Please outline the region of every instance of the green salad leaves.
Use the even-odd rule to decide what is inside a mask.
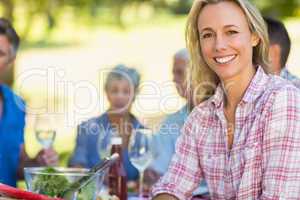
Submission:
[[[32,182],[32,190],[37,193],[46,195],[52,197],[58,197],[62,198],[63,192],[70,187],[71,184],[65,175],[61,172],[51,167],[46,167],[40,174],[35,177],[34,178]],[[95,187],[96,189],[95,182],[94,184],[93,181],[80,190],[77,197],[77,200],[92,200],[95,192]]]
[[[49,167],[43,170],[42,173],[35,177],[32,183],[32,185],[33,191],[46,195],[53,197],[61,197],[62,192],[70,186],[70,184],[66,177],[62,175],[56,175],[60,173],[59,172],[53,168]],[[53,175],[47,175],[51,173],[55,174]]]

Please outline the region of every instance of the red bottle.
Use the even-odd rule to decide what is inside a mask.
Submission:
[[[115,153],[119,153],[120,159],[110,168],[109,173],[109,181],[110,195],[115,195],[121,200],[127,200],[127,176],[122,160],[122,138],[120,137],[113,137],[111,143],[112,141],[112,145],[111,154]]]

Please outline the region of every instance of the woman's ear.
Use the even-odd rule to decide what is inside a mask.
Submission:
[[[257,34],[258,33],[252,33],[251,38],[251,43],[253,47],[257,46],[259,44],[260,40],[260,39]]]

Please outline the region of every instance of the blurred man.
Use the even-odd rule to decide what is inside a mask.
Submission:
[[[156,133],[154,138],[155,146],[154,146],[159,152],[156,153],[156,158],[152,164],[152,169],[159,174],[159,176],[164,174],[167,170],[172,157],[175,152],[175,144],[185,120],[188,117],[190,110],[188,103],[176,112],[166,116],[166,117],[161,124],[158,132]],[[187,88],[185,80],[186,75],[189,62],[189,55],[186,49],[182,49],[175,53],[173,60],[173,66],[172,71],[173,77],[173,81],[176,87],[178,93],[182,98],[187,99]]]
[[[283,23],[275,19],[269,18],[270,17],[266,17],[264,18],[268,28],[269,39],[270,41],[269,58],[271,63],[272,71],[277,75],[281,76],[281,77],[290,81],[298,88],[300,88],[300,79],[293,75],[287,70],[286,65],[287,60],[289,55],[291,44],[291,42],[287,31]]]
[[[173,80],[176,86],[177,91],[179,95],[187,100],[187,103],[178,111],[172,114],[168,115],[165,119],[161,124],[160,129],[155,135],[153,145],[154,150],[155,158],[150,167],[145,173],[145,182],[151,185],[155,183],[158,179],[161,176],[167,171],[173,155],[175,154],[175,147],[176,141],[180,134],[181,129],[193,106],[188,94],[186,81],[187,71],[189,64],[189,54],[187,49],[181,49],[174,55],[173,60],[173,67],[172,71],[173,75]],[[200,186],[194,193],[196,195],[201,195],[208,194],[208,190],[205,182],[202,182]]]
[[[0,183],[16,186],[16,182],[18,178],[23,178],[23,167],[28,166],[53,165],[57,164],[58,158],[56,153],[51,149],[44,150],[40,151],[34,159],[29,158],[25,151],[24,144],[25,109],[24,101],[19,97],[8,87],[1,82],[0,83]],[[0,17],[0,74],[4,73],[14,63],[19,45],[19,38],[16,32],[8,20]]]

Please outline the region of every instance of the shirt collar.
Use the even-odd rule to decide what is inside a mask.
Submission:
[[[217,107],[220,107],[222,105],[224,94],[221,84],[219,84],[216,89],[214,94],[211,98],[211,102]]]
[[[265,89],[267,83],[269,79],[269,76],[266,74],[261,66],[259,66],[258,65],[257,70],[248,87],[242,99],[242,101],[243,101],[247,103],[251,103],[255,101],[261,94]],[[217,107],[221,107],[219,106],[223,105],[224,97],[224,92],[222,87],[221,84],[219,84],[215,91],[215,93],[211,98],[211,102]]]
[[[289,73],[290,74],[288,70],[285,68],[283,68],[280,73],[280,76],[283,77],[288,77]]]
[[[269,81],[270,76],[267,75],[261,66],[260,65],[257,69],[256,73],[250,83],[243,97],[242,101],[251,103],[255,101],[264,91],[267,86],[267,82]]]

